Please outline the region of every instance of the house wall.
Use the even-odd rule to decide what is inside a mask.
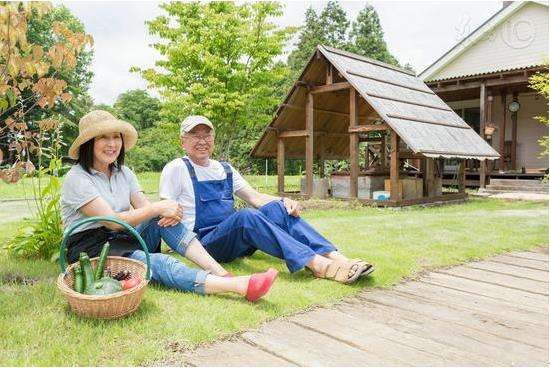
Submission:
[[[544,169],[548,167],[548,157],[539,157],[541,149],[537,141],[543,136],[548,135],[548,128],[533,118],[533,117],[548,114],[548,102],[543,98],[534,93],[524,93],[518,95],[518,101],[522,104],[518,113],[517,134],[517,156],[516,167],[519,171],[523,166],[528,170]],[[500,95],[494,96],[492,107],[492,121],[497,127],[492,140],[492,145],[498,152],[500,147],[499,131],[503,124],[503,108]],[[448,105],[455,110],[466,108],[479,107],[479,99],[474,100],[468,100],[449,102]],[[506,119],[505,136],[507,141],[512,139],[512,126],[511,113],[507,112]],[[509,94],[506,99],[508,105],[512,100],[513,96]]]
[[[429,80],[436,80],[462,76],[480,74],[525,67],[541,64],[548,54],[548,44],[549,40],[548,29],[548,7],[534,3],[529,3],[523,7],[474,44],[466,49],[463,53],[432,76]]]

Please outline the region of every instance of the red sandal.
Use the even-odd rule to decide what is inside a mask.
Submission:
[[[262,273],[258,273],[251,275],[248,285],[246,296],[245,296],[247,300],[253,302],[259,299],[267,293],[273,284],[278,274],[277,270],[273,268],[269,268],[266,272]]]

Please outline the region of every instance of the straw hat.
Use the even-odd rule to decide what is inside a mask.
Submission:
[[[69,157],[76,160],[79,156],[79,147],[86,142],[93,138],[106,133],[120,132],[123,137],[125,151],[127,151],[135,145],[138,135],[136,129],[129,123],[115,118],[113,115],[106,111],[100,110],[94,110],[82,117],[79,122],[79,134],[72,144],[69,150]]]

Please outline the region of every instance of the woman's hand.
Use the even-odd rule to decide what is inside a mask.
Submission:
[[[297,217],[300,215],[300,210],[299,203],[296,201],[286,197],[284,197],[283,200],[284,207],[286,208],[288,214],[292,216]]]
[[[154,204],[156,211],[156,215],[166,219],[176,221],[172,224],[174,224],[181,221],[183,217],[183,208],[180,204],[175,201],[171,200],[162,200]],[[173,223],[170,220],[169,223]]]

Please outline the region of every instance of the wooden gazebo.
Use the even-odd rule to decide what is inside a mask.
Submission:
[[[279,193],[284,194],[284,166],[285,158],[305,159],[306,182],[305,196],[313,195],[314,175],[314,161],[350,159],[349,199],[356,199],[358,195],[359,159],[359,143],[377,140],[378,150],[372,151],[372,155],[377,157],[379,171],[383,173],[389,160],[389,183],[390,201],[384,201],[383,205],[403,205],[466,198],[464,187],[464,159],[493,160],[499,158],[499,154],[490,146],[428,87],[410,71],[344,51],[318,45],[300,77],[276,112],[275,116],[252,151],[252,157],[277,158]],[[461,160],[458,176],[459,193],[442,195],[434,189],[438,173],[436,158],[456,158]],[[423,181],[423,197],[407,200],[403,199],[399,181],[407,173],[399,171],[401,160],[416,160],[421,163],[419,174]],[[319,175],[324,176],[321,163]],[[372,137],[374,131],[377,138]]]

